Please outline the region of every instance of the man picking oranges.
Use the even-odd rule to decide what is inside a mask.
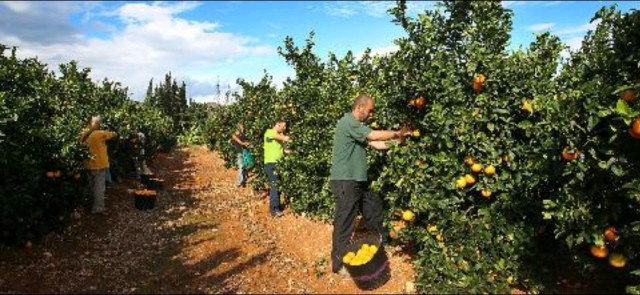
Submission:
[[[337,123],[333,140],[332,163],[330,174],[330,186],[335,198],[335,204],[333,238],[331,258],[332,262],[332,271],[335,273],[339,272],[343,265],[343,250],[346,246],[355,226],[355,219],[361,207],[364,219],[367,226],[383,236],[385,231],[383,225],[383,207],[382,198],[370,192],[367,177],[366,148],[371,147],[378,150],[389,150],[389,144],[386,140],[397,139],[401,144],[405,137],[411,135],[411,131],[404,130],[396,131],[373,130],[362,123],[374,112],[374,101],[369,95],[360,95],[354,101],[351,112],[345,114]]]

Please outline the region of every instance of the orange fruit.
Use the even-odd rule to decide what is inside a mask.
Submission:
[[[590,249],[591,255],[597,258],[604,258],[608,256],[608,249],[604,246],[600,246],[592,245]]]
[[[471,167],[472,172],[477,173],[481,172],[483,168],[484,167],[480,164],[476,163],[477,164],[473,164]]]
[[[483,89],[483,85],[480,83],[478,83],[474,82],[473,85],[473,90],[477,93],[481,92]]]
[[[628,132],[633,138],[640,139],[640,134],[633,132],[633,129],[631,128],[629,128]]]
[[[434,233],[438,231],[438,230],[437,226],[433,225],[428,225],[427,227],[427,231],[431,233]]]
[[[426,102],[426,100],[421,96],[414,100],[414,104],[417,108],[421,109],[425,106]]]
[[[403,220],[408,221],[413,221],[415,217],[415,215],[411,210],[407,210],[403,212],[402,216]]]
[[[57,178],[61,177],[61,171],[57,170],[59,171],[55,171],[54,173],[54,177]]]
[[[460,177],[455,183],[457,189],[464,189],[466,186],[467,185],[465,177]]]
[[[614,253],[609,256],[609,264],[614,267],[619,268],[625,267],[627,263],[627,258],[623,255],[619,253]]]
[[[531,103],[527,100],[525,100],[522,105],[521,109],[526,111],[530,113],[533,113],[533,107]]]
[[[481,196],[488,199],[492,194],[492,192],[490,190],[484,189],[480,191],[481,195]]]
[[[578,158],[579,152],[569,152],[569,148],[567,147],[563,150],[562,154],[562,158],[566,161],[572,161]]]
[[[47,171],[49,172],[46,172],[46,177],[50,178],[54,178],[55,176],[55,172],[51,171]]]
[[[481,84],[485,82],[486,78],[486,76],[482,74],[478,74],[480,75],[475,76],[473,81],[474,83],[478,83]]]
[[[398,237],[399,233],[405,226],[405,225],[403,222],[399,221],[393,221],[392,224],[392,229],[389,234],[389,235],[392,239],[396,239]]]
[[[466,176],[465,174],[465,180],[468,185],[471,185],[475,184],[476,180],[472,175],[467,174]]]
[[[419,137],[420,135],[420,130],[417,129],[413,131],[412,136],[415,137]]]
[[[634,90],[628,89],[630,90],[625,90],[624,92],[620,93],[620,98],[627,102],[628,103],[634,103],[637,99],[637,95]]]
[[[494,166],[492,165],[487,166],[484,170],[485,174],[488,176],[493,176],[496,172],[496,170]]]
[[[640,135],[640,118],[637,118],[632,122],[631,127],[632,132],[636,134],[636,135]]]
[[[610,242],[615,242],[618,238],[619,236],[617,231],[615,227],[611,226],[609,226],[604,230],[603,234],[606,240]]]
[[[475,157],[471,156],[467,156],[464,161],[467,166],[471,166],[476,163],[476,161]]]

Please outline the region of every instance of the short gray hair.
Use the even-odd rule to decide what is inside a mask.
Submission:
[[[91,121],[91,124],[97,123],[101,123],[102,121],[102,117],[98,115],[92,117],[90,123]]]
[[[352,105],[352,110],[355,110],[358,106],[362,106],[367,104],[367,102],[372,101],[373,101],[373,98],[370,96],[366,94],[361,94],[357,97],[356,97]]]

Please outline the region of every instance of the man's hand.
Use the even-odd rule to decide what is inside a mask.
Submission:
[[[404,144],[406,137],[411,136],[412,131],[405,125],[400,130],[396,131],[396,135],[397,139],[396,140],[398,144]]]

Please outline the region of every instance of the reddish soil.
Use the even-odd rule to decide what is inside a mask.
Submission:
[[[360,291],[348,274],[331,274],[329,259],[332,225],[294,215],[287,211],[284,217],[274,219],[269,216],[267,201],[263,194],[248,189],[238,189],[234,187],[235,170],[225,169],[222,161],[216,154],[203,147],[176,149],[172,154],[159,155],[151,167],[158,177],[165,180],[165,191],[160,194],[155,208],[146,212],[134,208],[132,195],[128,190],[137,186],[134,181],[122,181],[108,189],[106,202],[110,213],[106,216],[88,214],[81,208],[76,211],[74,220],[64,232],[59,234],[52,233],[34,245],[32,249],[0,248],[0,293],[280,293],[413,293],[413,271],[407,255],[395,249],[386,248],[391,264],[391,280],[374,291]]]

